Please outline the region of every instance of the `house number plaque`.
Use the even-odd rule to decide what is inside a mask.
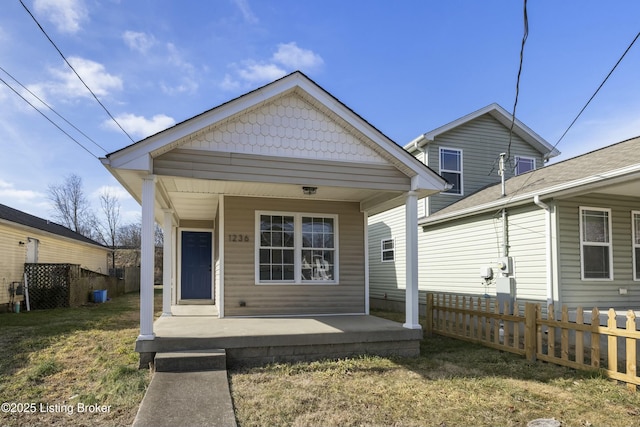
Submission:
[[[243,234],[230,234],[228,235],[230,243],[231,242],[250,242],[249,235]]]

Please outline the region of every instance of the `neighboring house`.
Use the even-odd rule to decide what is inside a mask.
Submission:
[[[634,138],[509,179],[505,182],[506,195],[501,195],[501,184],[495,185],[473,194],[421,221],[420,251],[427,254],[420,262],[420,284],[429,290],[467,294],[487,294],[495,297],[497,292],[512,293],[515,298],[559,305],[607,308],[630,309],[640,306],[640,138]]]
[[[0,272],[0,305],[9,302],[10,295],[8,289],[12,282],[23,282],[24,268],[24,263],[61,263],[78,264],[86,269],[103,273],[107,273],[107,260],[110,253],[110,249],[92,240],[65,227],[12,208],[0,204]]]
[[[405,146],[408,151],[432,169],[441,174],[450,184],[450,189],[420,200],[418,206],[418,217],[426,217],[490,185],[500,181],[499,170],[501,153],[505,153],[504,168],[505,179],[543,166],[548,159],[559,154],[549,143],[516,118],[512,123],[512,115],[499,105],[494,103],[436,129],[419,136]],[[369,218],[369,253],[371,273],[371,303],[376,307],[399,309],[404,304],[405,262],[407,255],[404,244],[405,230],[403,220],[405,214],[404,207],[400,207]],[[420,268],[424,270],[424,262],[429,256],[430,243],[424,241],[424,235],[419,233],[421,251],[417,254]],[[431,285],[421,280],[420,289],[427,289]]]
[[[293,73],[107,156],[101,162],[142,206],[141,305],[141,332],[137,343],[154,340],[153,313],[153,224],[155,220],[164,227],[164,316],[171,315],[172,305],[216,304],[220,317],[369,314],[369,295],[366,229],[368,216],[406,204],[414,214],[406,217],[411,245],[417,248],[417,199],[443,190],[447,182],[299,71]],[[417,313],[417,265],[407,265],[408,275],[415,278],[407,287],[408,299],[407,328],[419,328]]]

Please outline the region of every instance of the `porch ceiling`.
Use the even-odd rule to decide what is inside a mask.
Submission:
[[[213,220],[215,216],[221,194],[237,196],[279,198],[309,200],[343,201],[356,202],[364,204],[381,196],[381,192],[391,196],[401,196],[401,192],[382,192],[378,190],[324,186],[317,186],[316,195],[305,195],[302,190],[303,184],[283,184],[231,181],[208,180],[167,176],[160,176],[158,180],[166,206],[162,207],[173,209],[177,217],[181,219],[198,220]]]

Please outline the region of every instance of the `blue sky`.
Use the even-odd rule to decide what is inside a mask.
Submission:
[[[298,69],[402,146],[415,137],[494,102],[512,111],[523,28],[523,2],[515,0],[398,1],[332,0],[218,0],[204,1],[134,0],[22,0],[108,110],[136,141]],[[0,203],[46,218],[52,217],[46,189],[74,172],[83,179],[86,193],[98,209],[97,196],[106,186],[121,197],[124,220],[133,222],[139,215],[139,208],[96,159],[131,143],[76,78],[18,1],[4,0],[0,17],[0,66],[96,142],[101,149],[48,111],[42,110],[94,154],[89,154],[48,122],[0,82]],[[633,0],[606,1],[582,0],[540,0],[528,2],[529,36],[526,44],[516,117],[554,145],[640,30],[640,2]],[[559,146],[562,160],[640,134],[640,45],[638,41]],[[42,106],[1,70],[0,77],[38,106]]]

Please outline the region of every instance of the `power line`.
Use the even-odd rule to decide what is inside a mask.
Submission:
[[[562,135],[552,148],[553,151],[557,147],[564,137],[575,123],[609,78],[624,58],[631,48],[640,37],[640,32],[638,32],[621,56],[595,91]],[[505,201],[504,206],[508,204],[514,196],[520,192],[526,185],[537,171],[537,169],[535,169],[529,173],[527,179],[521,184],[519,188],[510,195],[509,199]]]
[[[95,94],[77,72],[64,55],[55,43],[50,37],[35,17],[27,7],[24,3],[23,0],[19,0],[23,7],[56,50],[86,88],[111,119],[122,131],[133,143],[135,143],[134,139],[128,134],[106,107],[98,98]]]
[[[74,138],[67,132],[36,107],[28,100],[17,91],[3,79],[0,76],[0,81],[4,84],[18,96],[33,108],[47,120],[78,145],[88,153],[95,158],[100,159],[89,150],[81,143]]]
[[[525,46],[528,36],[529,30],[528,25],[527,0],[524,0],[524,10],[523,15],[524,19],[524,31],[521,44],[519,66],[517,75],[515,97],[512,114],[512,118],[509,133],[509,139],[506,156],[507,160],[511,159],[510,158],[510,151],[512,143],[513,130],[515,122],[516,113],[516,109],[518,101],[519,93],[520,80],[523,66],[524,50]]]
[[[554,148],[556,147],[568,132],[578,119],[603,86],[626,55],[633,45],[637,41],[640,36],[640,32],[639,32],[632,41],[619,59],[596,90],[583,107],[565,131],[559,139],[554,146]]]
[[[60,114],[42,99],[25,86],[7,71],[0,65],[0,71],[4,72],[8,76],[16,83],[20,86],[31,95],[39,101],[60,118],[63,120],[78,132],[95,145],[106,153],[108,153],[108,151],[74,125],[68,120]]]

